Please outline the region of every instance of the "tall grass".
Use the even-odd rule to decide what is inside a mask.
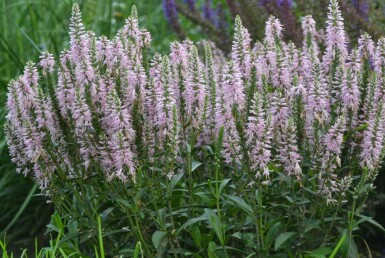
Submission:
[[[3,126],[6,112],[5,107],[7,85],[10,79],[21,73],[24,63],[29,59],[37,61],[41,51],[48,50],[57,57],[60,50],[67,46],[69,39],[67,30],[69,22],[71,6],[74,2],[78,2],[82,10],[85,24],[99,35],[109,36],[124,24],[125,19],[129,14],[132,5],[136,4],[141,13],[140,21],[154,35],[153,41],[156,46],[155,51],[166,51],[169,42],[177,38],[169,28],[163,15],[161,1],[157,0],[136,1],[132,0],[123,1],[105,0],[82,0],[78,1],[62,0],[0,0],[0,203],[0,238],[6,233],[10,249],[14,246],[25,247],[34,245],[33,236],[41,234],[45,224],[47,224],[52,210],[43,197],[39,196],[35,186],[31,180],[15,173],[15,169],[10,161],[3,130]]]

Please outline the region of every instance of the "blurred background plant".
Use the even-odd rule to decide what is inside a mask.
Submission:
[[[223,50],[228,53],[231,48],[232,22],[236,15],[240,16],[245,26],[250,33],[253,40],[261,40],[264,35],[263,29],[265,22],[270,15],[273,15],[279,19],[284,26],[284,36],[285,40],[292,40],[298,47],[301,43],[301,20],[305,14],[311,14],[317,23],[318,28],[323,28],[326,21],[326,14],[329,1],[325,0],[314,1],[310,0],[163,0],[164,13],[169,23],[181,40],[190,36],[191,27],[185,28],[185,19],[189,20],[204,32],[206,36],[212,40]],[[368,32],[376,41],[385,31],[385,15],[385,6],[383,0],[340,0],[341,9],[346,23],[346,29],[350,37],[350,41],[354,44],[363,32]],[[319,30],[321,37],[324,31]]]

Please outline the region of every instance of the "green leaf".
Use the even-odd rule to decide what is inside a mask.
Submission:
[[[211,199],[207,194],[207,192],[196,192],[198,193],[194,193],[194,195],[198,196],[205,202],[209,204],[215,200],[213,199]]]
[[[234,233],[230,236],[237,238],[238,239],[242,239],[242,234],[240,232],[236,232]]]
[[[224,179],[221,183],[219,187],[218,197],[219,196],[220,196],[222,191],[223,191],[224,188],[228,183],[231,179]]]
[[[358,222],[357,220],[357,224],[364,223],[362,222],[367,222],[375,226],[379,229],[380,229],[385,232],[385,230],[383,226],[376,221],[371,217],[365,216],[366,215],[356,214],[357,216],[361,218]]]
[[[160,249],[162,241],[167,234],[167,232],[161,231],[155,231],[153,235],[152,236],[152,240],[154,247],[158,250]]]
[[[294,203],[293,199],[289,196],[286,195],[285,197],[290,203]]]
[[[191,171],[192,172],[197,169],[197,168],[203,164],[204,163],[202,163],[198,161],[193,160],[192,162],[192,166]]]
[[[217,248],[217,247],[215,243],[216,242],[211,241],[208,246],[207,253],[208,253],[208,257],[211,258],[217,258],[217,255],[216,257],[215,252]]]
[[[202,235],[198,225],[194,224],[191,228],[190,234],[194,242],[199,249],[202,249]]]
[[[114,207],[109,207],[111,208],[108,208],[102,212],[101,216],[100,214],[102,221],[105,221],[110,213],[114,210]]]
[[[272,226],[271,226],[267,232],[266,237],[266,242],[268,246],[270,246],[274,238],[278,232],[280,228],[281,224],[281,222],[277,222]]]
[[[219,218],[213,210],[209,209],[204,209],[204,212],[210,225],[214,230],[222,246],[224,245],[224,235],[223,233],[221,221],[220,222]]]
[[[128,201],[124,199],[119,198],[115,200],[120,203],[129,208],[132,208],[132,203],[131,203]]]
[[[285,233],[281,233],[278,237],[275,242],[275,243],[274,247],[276,251],[277,250],[289,239],[294,235],[297,233],[295,232],[283,232]]]
[[[135,247],[134,254],[133,258],[134,257],[135,258],[139,258],[139,252],[140,252],[142,253],[141,257],[143,258],[143,254],[142,250],[141,243],[142,242],[138,241]]]
[[[246,203],[243,199],[237,196],[231,195],[226,195],[228,194],[224,195],[231,201],[236,204],[236,206],[247,212],[249,215],[253,216],[253,211],[251,206]]]
[[[174,175],[171,180],[170,183],[170,193],[172,193],[175,187],[181,179],[183,177],[184,173],[179,173],[181,174]],[[170,197],[169,195],[168,197]]]
[[[333,250],[329,247],[321,247],[313,251],[309,252],[307,252],[308,257],[311,258],[325,258],[326,256],[327,255],[331,253],[332,251]]]
[[[202,216],[195,218],[193,218],[184,223],[177,231],[176,233],[177,235],[180,234],[181,231],[190,226],[200,221],[206,220],[207,219],[206,215],[202,215]]]

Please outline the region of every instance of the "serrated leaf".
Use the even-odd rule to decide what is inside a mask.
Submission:
[[[358,224],[362,223],[363,222],[367,222],[375,226],[385,232],[385,230],[383,226],[376,221],[371,217],[365,216],[366,215],[356,214],[357,216],[361,218],[357,223]]]
[[[277,238],[275,242],[274,247],[276,251],[289,239],[297,233],[295,232],[283,232],[285,233],[281,233]]]
[[[208,221],[210,225],[214,230],[222,246],[224,245],[224,239],[221,221],[220,221],[218,216],[217,215],[213,210],[209,209],[204,209],[204,212]]]

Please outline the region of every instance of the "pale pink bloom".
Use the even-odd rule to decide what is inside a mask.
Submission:
[[[43,75],[47,75],[48,74],[52,75],[52,74],[54,71],[55,61],[52,54],[51,54],[47,52],[43,52],[39,59],[41,59],[39,65],[42,67],[43,71]]]
[[[374,44],[372,40],[370,35],[366,33],[365,33],[359,38],[358,43],[358,51],[361,58],[365,57],[366,58],[372,58],[374,55],[375,49]]]
[[[230,110],[235,106],[240,112],[244,108],[245,102],[245,98],[244,85],[239,68],[235,65],[233,61],[229,61],[225,67],[223,72],[224,76],[221,83],[221,89],[223,93],[224,100],[227,106],[228,105]]]
[[[343,20],[339,6],[337,0],[331,0],[329,6],[329,10],[327,24],[325,44],[326,44],[326,52],[323,58],[323,64],[325,71],[329,71],[329,68],[332,62],[332,60],[338,57],[339,61],[343,63],[348,54],[347,47],[347,43],[346,34],[344,28]]]

